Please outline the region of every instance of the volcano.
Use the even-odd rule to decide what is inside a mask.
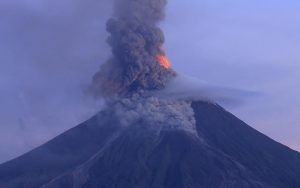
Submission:
[[[258,132],[218,105],[213,103],[202,101],[194,101],[190,103],[194,112],[195,124],[195,132],[180,128],[163,126],[159,129],[155,128],[142,118],[129,125],[124,126],[115,114],[109,107],[85,122],[58,136],[47,143],[20,157],[0,165],[0,188],[7,188],[122,188],[198,188],[202,187],[209,188],[300,188],[300,154]]]
[[[164,19],[167,0],[114,0],[114,14],[107,22],[106,30],[110,33],[107,41],[111,48],[111,56],[94,75],[89,91],[95,98],[99,97],[105,100],[106,107],[92,118],[53,139],[47,143],[15,159],[0,165],[0,188],[300,188],[300,154],[258,132],[215,103],[206,101],[197,101],[185,98],[163,97],[156,91],[163,91],[178,74],[171,66],[163,47],[164,41],[164,35],[158,23]],[[209,96],[200,98],[213,98]]]

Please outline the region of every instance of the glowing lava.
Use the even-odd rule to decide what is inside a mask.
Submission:
[[[158,61],[163,68],[168,69],[170,68],[170,64],[166,56],[162,54],[158,54],[156,57]]]

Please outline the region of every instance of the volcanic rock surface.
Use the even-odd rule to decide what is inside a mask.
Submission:
[[[133,124],[125,126],[121,124],[119,120],[110,109],[104,110],[89,120],[66,132],[34,150],[16,159],[0,165],[0,188],[7,188],[122,188],[251,188],[300,188],[300,154],[258,132],[216,104],[200,101],[189,103],[194,111],[195,125],[195,132],[171,127],[163,127],[158,131],[141,118]]]

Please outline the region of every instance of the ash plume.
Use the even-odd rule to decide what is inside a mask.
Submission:
[[[183,130],[193,134],[197,134],[196,127],[196,121],[194,117],[194,112],[191,106],[191,102],[184,100],[161,99],[155,96],[143,95],[136,94],[128,98],[124,98],[116,103],[110,105],[113,109],[116,119],[120,120],[120,124],[126,127],[139,122],[143,122],[143,124],[151,125],[150,128],[158,133],[164,129],[172,129]]]
[[[107,21],[107,31],[111,34],[107,40],[112,49],[112,56],[101,68],[94,76],[91,88],[92,93],[97,96],[102,96],[114,94],[124,95],[141,90],[158,90],[164,88],[168,80],[175,75],[175,72],[160,65],[157,58],[159,54],[164,56],[164,52],[162,48],[164,41],[164,35],[162,31],[157,25],[158,22],[164,19],[165,13],[166,0],[114,0],[114,16]]]
[[[103,65],[98,73],[94,77],[92,87],[92,91],[94,95],[104,97],[107,103],[108,109],[115,118],[124,127],[140,123],[150,125],[151,130],[159,133],[161,129],[178,129],[186,131],[190,133],[196,134],[194,113],[190,102],[185,100],[177,100],[160,98],[152,95],[152,91],[158,91],[163,89],[172,78],[177,74],[170,68],[168,60],[162,47],[164,42],[164,35],[161,29],[157,26],[158,22],[164,19],[165,13],[166,0],[115,0],[114,5],[114,17],[107,20],[107,30],[110,34],[108,42],[112,49],[112,57]]]

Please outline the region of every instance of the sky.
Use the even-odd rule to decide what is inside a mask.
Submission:
[[[101,101],[95,102],[86,98],[85,93],[93,75],[99,67],[110,55],[110,50],[105,41],[107,36],[105,29],[105,21],[111,14],[111,0],[56,0],[1,0],[0,6],[0,163],[6,161],[32,149],[70,128],[87,119],[99,110],[102,105]],[[172,0],[168,3],[166,20],[160,24],[165,32],[166,39],[165,48],[173,68],[183,74],[190,75],[214,84],[253,91],[259,93],[258,97],[249,98],[245,97],[243,104],[238,106],[225,106],[228,110],[253,127],[274,139],[300,152],[300,100],[299,75],[300,65],[300,38],[299,34],[300,2],[295,0],[219,0]]]

